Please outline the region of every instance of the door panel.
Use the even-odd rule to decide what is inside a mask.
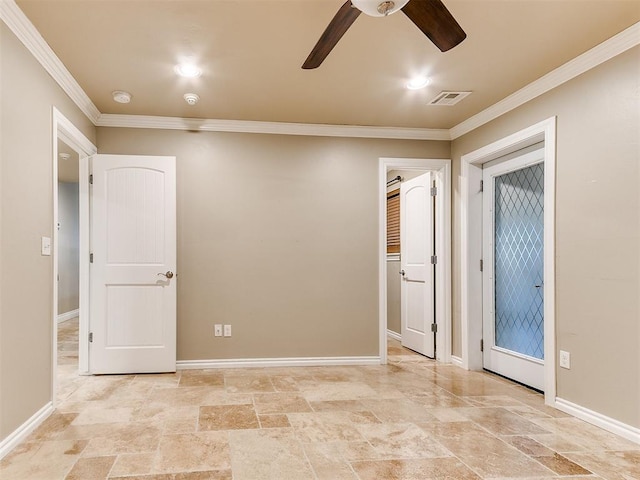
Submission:
[[[484,170],[484,255],[485,260],[484,283],[484,364],[485,368],[541,390],[544,386],[544,332],[543,299],[544,173],[543,153],[540,149],[524,153],[506,161],[491,162]]]
[[[432,358],[435,354],[434,334],[431,330],[431,325],[434,321],[434,266],[430,262],[434,251],[433,232],[433,199],[431,195],[432,173],[429,172],[402,183],[401,190],[401,269],[404,273],[401,278],[401,329],[402,345]]]
[[[92,192],[92,243],[93,263],[90,270],[91,286],[91,330],[93,337],[90,368],[92,373],[119,373],[174,372],[176,367],[176,277],[168,278],[163,274],[176,271],[175,157],[157,157],[97,155],[92,158],[93,187]]]

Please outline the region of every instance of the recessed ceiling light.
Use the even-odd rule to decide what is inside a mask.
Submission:
[[[190,63],[182,63],[174,67],[174,72],[183,77],[190,78],[194,78],[199,77],[202,73],[201,68],[194,64]]]
[[[424,76],[418,76],[413,78],[406,84],[406,88],[412,90],[416,90],[421,89],[429,85],[430,84],[430,80],[428,77]]]
[[[113,93],[112,91],[113,100],[119,103],[126,104],[130,102],[132,97],[130,93],[123,91],[114,91]]]

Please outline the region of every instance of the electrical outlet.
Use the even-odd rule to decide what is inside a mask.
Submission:
[[[232,333],[231,332],[231,325],[224,325],[224,336],[227,337],[231,337]]]
[[[561,367],[566,369],[570,369],[570,352],[560,350],[559,360],[560,366]]]
[[[220,324],[215,324],[214,327],[214,336],[219,337],[223,336],[222,335],[222,325]]]

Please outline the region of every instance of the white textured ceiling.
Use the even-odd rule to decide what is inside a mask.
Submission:
[[[640,0],[445,0],[446,5],[469,36],[461,45],[443,54],[400,12],[382,19],[361,15],[320,68],[306,71],[299,68],[343,0],[16,0],[18,4],[102,113],[284,122],[402,127],[449,128],[454,126],[616,34],[640,20]],[[194,57],[204,70],[203,76],[193,81],[176,77],[172,67],[183,57]],[[470,90],[474,93],[454,107],[430,106],[426,103],[442,90]],[[424,90],[410,91],[403,88],[406,81],[417,72],[431,76],[432,84]],[[134,97],[128,106],[112,102],[111,91],[128,90]],[[201,99],[196,107],[187,106],[182,97],[188,92],[197,93]]]

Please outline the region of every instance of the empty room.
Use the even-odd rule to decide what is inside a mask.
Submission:
[[[5,480],[232,480],[640,479],[640,1],[629,0],[0,0],[0,479]]]

